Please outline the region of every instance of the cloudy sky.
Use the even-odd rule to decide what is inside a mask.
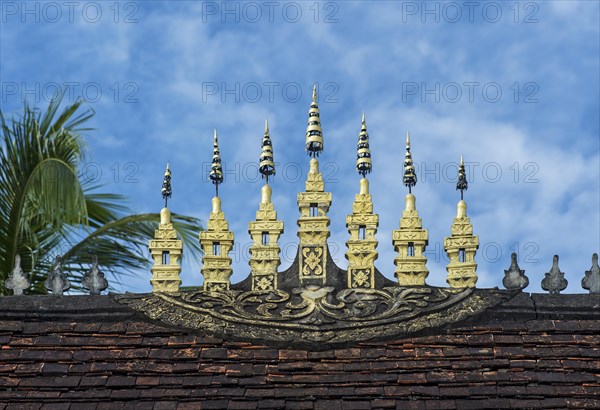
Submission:
[[[232,2],[153,1],[89,2],[2,2],[0,32],[0,77],[3,112],[18,112],[24,99],[44,107],[59,85],[68,90],[67,100],[83,97],[96,112],[85,170],[108,191],[128,194],[135,212],[158,211],[162,205],[160,190],[165,163],[170,160],[173,173],[172,211],[207,219],[214,190],[206,178],[211,157],[213,127],[218,129],[226,181],[220,190],[225,212],[236,239],[233,282],[249,274],[247,224],[255,217],[262,183],[256,173],[265,116],[269,118],[278,172],[273,184],[273,201],[284,224],[282,269],[290,265],[295,252],[298,213],[295,194],[303,189],[309,161],[303,150],[311,86],[317,82],[326,149],[320,160],[328,191],[333,193],[330,246],[335,260],[345,268],[346,214],[350,213],[359,178],[354,168],[361,113],[365,110],[374,164],[370,178],[375,210],[380,215],[378,268],[391,279],[394,271],[391,231],[398,228],[407,188],[401,184],[405,133],[410,130],[419,183],[414,190],[424,227],[429,230],[428,284],[444,286],[446,276],[443,238],[449,234],[459,195],[455,190],[456,162],[463,153],[471,182],[465,197],[480,246],[477,256],[479,287],[499,286],[513,250],[531,282],[528,291],[540,291],[540,282],[557,253],[571,292],[581,292],[580,280],[591,265],[591,253],[600,251],[600,164],[599,3],[594,1],[426,2],[362,1]],[[200,261],[186,260],[182,277],[185,286],[201,284]],[[127,280],[120,290],[149,291],[149,272],[140,271],[139,277]]]

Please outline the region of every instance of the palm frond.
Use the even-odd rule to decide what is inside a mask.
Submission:
[[[159,214],[132,215],[122,195],[98,192],[98,187],[89,185],[79,173],[85,150],[85,142],[81,134],[92,129],[84,125],[96,113],[90,108],[82,111],[83,101],[79,100],[58,112],[64,96],[63,92],[50,102],[45,112],[41,113],[25,104],[22,115],[7,120],[0,109],[0,295],[6,294],[5,280],[11,270],[17,253],[21,255],[23,270],[31,273],[32,287],[28,293],[45,293],[43,283],[57,255],[64,256],[66,271],[78,286],[78,280],[86,271],[93,255],[97,255],[102,268],[111,275],[114,282],[119,283],[122,278],[148,268],[150,262],[147,245],[159,221]],[[201,228],[198,219],[174,214],[173,223],[184,243],[186,257],[199,257],[200,251],[196,235]]]

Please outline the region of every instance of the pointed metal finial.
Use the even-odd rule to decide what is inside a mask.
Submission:
[[[6,288],[13,290],[13,295],[22,295],[24,290],[28,289],[31,284],[27,276],[23,271],[21,267],[21,257],[17,254],[15,257],[15,262],[13,270],[9,274],[7,279],[5,283]]]
[[[461,191],[461,200],[463,200],[463,191],[468,189],[468,184],[466,176],[465,168],[463,159],[463,155],[461,154],[460,162],[458,172],[458,178],[457,182],[456,189]]]
[[[95,254],[92,259],[92,266],[88,272],[84,276],[82,282],[82,287],[90,292],[91,295],[98,295],[104,290],[108,287],[108,283],[103,273],[99,270],[98,263],[98,259]]]
[[[217,129],[214,129],[213,157],[212,160],[211,170],[209,174],[209,177],[213,184],[215,184],[216,192],[216,196],[218,196],[218,187],[223,181],[223,175],[221,161],[220,153],[218,143]]]
[[[269,132],[268,119],[266,119],[265,126],[265,132],[262,141],[262,148],[260,158],[259,167],[259,171],[268,184],[269,176],[275,175],[275,168],[272,143]]]
[[[171,172],[169,164],[169,162],[167,162],[166,169],[163,180],[162,187],[161,191],[162,197],[165,201],[165,208],[167,207],[168,203],[168,199],[171,198],[172,194],[171,179]]]
[[[71,287],[71,284],[63,270],[63,262],[61,256],[56,256],[55,264],[44,284],[47,290],[48,290],[54,295],[61,295]]]
[[[504,270],[505,276],[502,282],[506,289],[523,289],[527,287],[529,283],[527,276],[525,276],[525,271],[520,269],[517,262],[517,254],[513,252],[511,255],[511,264],[508,270]]]
[[[308,124],[305,137],[306,139],[305,148],[309,156],[316,157],[324,150],[324,140],[320,120],[320,115],[317,100],[316,82],[313,89],[312,101],[309,112]]]
[[[582,287],[592,293],[596,294],[600,293],[600,267],[598,263],[598,254],[594,253],[592,257],[592,266],[589,271],[585,271],[585,276],[582,280]]]
[[[558,263],[559,259],[558,255],[554,255],[553,260],[553,265],[550,271],[545,273],[545,277],[542,281],[541,286],[543,290],[547,291],[551,294],[558,294],[567,287],[568,281],[564,277],[564,272],[561,272]]]
[[[412,158],[410,143],[410,136],[407,130],[406,145],[406,150],[404,164],[404,170],[403,181],[404,185],[408,187],[410,193],[412,192],[412,188],[416,185],[417,181],[417,177],[415,171]]]
[[[361,130],[359,134],[358,142],[357,147],[357,155],[356,168],[358,173],[364,177],[366,177],[366,174],[370,173],[372,169],[372,162],[370,149],[369,144],[369,135],[367,131],[365,116],[364,110],[362,116],[362,121]]]

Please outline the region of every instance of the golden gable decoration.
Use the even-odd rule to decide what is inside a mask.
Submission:
[[[392,232],[392,244],[397,254],[394,261],[396,282],[386,278],[376,267],[378,241],[376,237],[380,217],[374,211],[367,176],[372,170],[371,148],[364,113],[357,142],[356,169],[361,177],[351,212],[345,220],[348,231],[347,250],[348,270],[340,269],[331,258],[327,241],[330,235],[328,214],[332,201],[332,194],[327,192],[317,157],[324,152],[324,140],[315,86],[309,112],[305,146],[310,159],[305,191],[298,193],[298,249],[295,261],[287,270],[279,272],[280,258],[279,239],[284,230],[284,223],[277,219],[269,178],[275,174],[274,151],[267,119],[261,145],[259,171],[265,180],[255,220],[247,224],[251,240],[249,278],[233,285],[230,280],[232,272],[230,252],[234,242],[219,196],[219,186],[224,182],[217,133],[214,131],[212,164],[209,178],[216,188],[206,230],[198,234],[203,253],[201,273],[204,279],[202,288],[181,289],[179,260],[182,248],[172,227],[166,199],[171,195],[169,168],[163,184],[165,203],[156,237],[149,244],[156,265],[152,269],[153,294],[113,296],[119,301],[158,321],[186,329],[239,340],[267,342],[289,346],[310,346],[318,350],[332,345],[396,337],[450,324],[477,315],[517,294],[522,290],[474,289],[477,279],[475,258],[478,242],[467,214],[462,192],[468,188],[464,164],[461,158],[457,188],[462,193],[450,235],[443,244],[451,259],[447,267],[449,288],[429,287],[425,281],[429,273],[425,253],[429,238],[416,207],[416,198],[412,191],[417,181],[411,150],[410,137],[407,133],[403,180],[408,189],[399,229]],[[163,258],[164,252],[169,252],[169,264]]]

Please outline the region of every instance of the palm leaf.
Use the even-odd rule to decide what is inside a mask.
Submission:
[[[54,262],[55,256],[62,255],[65,261],[65,269],[77,286],[79,277],[86,271],[93,255],[97,255],[101,266],[117,284],[127,275],[138,274],[149,266],[147,245],[159,220],[159,214],[132,215],[126,204],[126,198],[120,195],[98,192],[99,187],[87,185],[78,171],[84,157],[85,143],[82,133],[92,130],[84,125],[96,113],[91,109],[81,110],[83,102],[79,100],[67,106],[58,114],[64,92],[50,102],[45,112],[41,113],[25,104],[22,116],[7,121],[0,109],[0,296],[7,293],[4,283],[17,253],[21,255],[23,270],[32,272],[32,287],[29,293],[45,293],[43,283]],[[201,253],[195,236],[201,228],[198,219],[174,214],[173,223],[184,243],[187,256],[197,257]]]

